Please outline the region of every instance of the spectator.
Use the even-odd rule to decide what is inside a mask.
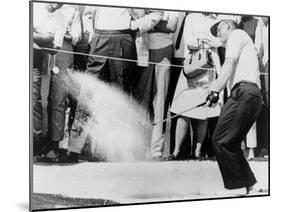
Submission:
[[[82,124],[81,121],[88,117],[89,114],[86,111],[82,106],[78,104],[79,99],[79,95],[71,98],[70,101],[70,106],[68,128],[68,135],[66,136],[67,144],[67,150],[68,150],[67,154],[63,155],[59,158],[58,162],[78,162],[78,157],[76,153],[77,145],[79,145],[79,142],[72,138],[73,134],[72,130],[78,128],[78,126]],[[96,12],[96,7],[90,7],[79,6],[79,13],[81,28],[82,32],[80,41],[78,41],[76,45],[73,46],[74,52],[83,53],[89,54],[90,48],[90,43],[93,37],[94,33],[94,24]],[[75,71],[83,72],[87,70],[88,56],[77,54],[74,53],[73,63]],[[84,142],[80,148],[78,152],[80,152],[84,146]],[[74,91],[78,93],[80,91]]]
[[[43,154],[43,146],[47,144],[43,140],[43,129],[42,118],[43,120],[42,107],[41,84],[43,70],[44,72],[47,67],[43,65],[52,57],[50,54],[54,54],[56,51],[49,51],[41,49],[43,48],[56,48],[55,44],[57,39],[56,38],[57,33],[56,26],[52,23],[55,16],[55,12],[61,8],[63,4],[55,3],[51,4],[39,3],[35,3],[33,9],[33,70],[32,75],[33,93],[32,97],[33,103],[33,148],[34,152],[33,153],[35,156]]]
[[[268,85],[269,81],[268,58],[269,50],[269,42],[268,38],[269,32],[269,17],[261,17],[258,21],[256,30],[255,45],[257,50],[259,62],[259,67],[261,75],[260,74],[261,84],[261,88],[263,101],[263,105],[262,110],[257,122],[258,144],[260,151],[259,155],[263,157],[264,156],[268,155],[269,121],[268,123],[269,117],[269,89]]]
[[[32,81],[33,87],[32,91],[33,91],[32,99],[33,105],[32,103],[33,109],[33,143],[34,155],[40,155],[40,147],[42,147],[42,113],[41,90],[41,83],[43,63],[43,50],[39,47],[49,47],[49,48],[53,46],[53,43],[54,37],[52,33],[41,33],[37,31],[33,31],[33,58]]]
[[[242,30],[246,31],[253,41],[255,41],[255,33],[257,25],[258,19],[252,16],[243,16],[242,15],[241,20],[239,24],[239,28],[244,29]]]
[[[65,127],[65,114],[67,107],[67,100],[69,96],[68,87],[70,85],[66,85],[64,81],[65,77],[69,71],[73,66],[73,54],[66,53],[62,52],[58,52],[54,58],[54,66],[52,69],[50,85],[50,90],[48,100],[48,135],[49,141],[47,149],[48,150],[43,160],[50,161],[57,160],[60,150],[59,146],[59,142],[63,140],[65,133],[64,131]],[[60,27],[61,41],[60,49],[64,51],[73,52],[73,48],[72,45],[77,43],[80,39],[81,34],[80,21],[78,14],[77,8],[68,5],[64,5],[61,9],[59,18],[55,19],[53,24],[58,23]],[[61,152],[65,154],[65,151]]]
[[[182,112],[187,108],[188,108],[192,99],[196,97],[202,88],[206,86],[216,78],[216,74],[218,74],[220,68],[220,64],[216,48],[220,45],[219,41],[210,35],[209,30],[210,25],[215,22],[215,17],[209,14],[191,13],[187,17],[184,30],[185,52],[185,67],[179,78],[171,109],[172,112],[178,114]],[[219,115],[221,106],[217,105],[212,108],[208,108],[204,107],[196,108],[180,115],[177,121],[175,140],[175,148],[173,154],[168,158],[171,160],[175,160],[180,159],[179,154],[182,143],[186,135],[190,122],[194,133],[193,140],[193,148],[192,152],[195,157],[200,157],[202,144],[206,136],[208,123],[207,118],[210,117],[215,117]],[[212,62],[217,71],[211,70],[205,72],[193,78],[187,78],[185,74],[186,68],[191,65],[189,63],[192,59],[193,55],[198,54],[199,51],[203,51],[202,52],[202,57],[207,56],[207,52],[211,53],[211,58],[209,58]],[[189,95],[189,98],[185,98],[185,95]],[[202,50],[204,44],[204,48],[209,50]]]
[[[105,56],[104,58],[100,57],[90,56],[87,66],[87,72],[95,75],[102,80],[114,84],[118,86],[128,93],[131,93],[131,83],[133,72],[135,68],[135,63],[133,62],[124,61],[107,58],[109,57],[122,58],[136,60],[136,54],[135,41],[133,33],[130,29],[131,17],[128,9],[124,8],[99,7],[97,11],[97,17],[95,25],[95,34],[94,38],[91,42],[91,46],[90,55],[98,55]]]
[[[171,106],[179,76],[182,70],[182,68],[180,67],[176,67],[179,66],[183,66],[184,62],[184,42],[183,35],[185,23],[186,18],[187,14],[186,12],[179,12],[178,15],[177,28],[175,32],[173,33],[174,49],[174,56],[172,60],[172,65],[177,65],[177,66],[171,66],[170,77],[170,82],[168,92],[168,97],[169,107]],[[175,144],[175,130],[176,126],[177,118],[175,118],[171,120],[170,134],[170,154],[172,154],[174,150]],[[191,142],[189,136],[186,136],[185,140],[181,147],[180,152],[180,158],[185,158],[188,150],[188,146]],[[172,112],[170,116],[174,115]]]
[[[253,41],[254,43],[255,39],[255,33],[257,25],[258,19],[252,16],[242,16],[241,21],[239,25],[239,27],[245,31],[246,31]],[[254,150],[257,146],[257,141],[256,122],[250,129],[246,137],[246,146],[248,149],[248,160],[252,160],[255,156]],[[245,154],[247,153],[245,150]]]
[[[144,33],[153,28],[158,23],[161,18],[161,14],[155,13],[145,15],[144,10],[123,8],[115,8],[99,7],[96,12],[96,17],[98,17],[94,23],[95,25],[95,34],[91,42],[91,47],[90,54],[105,56],[104,58],[92,56],[90,56],[87,66],[87,72],[92,74],[104,81],[118,86],[128,94],[131,94],[133,85],[132,86],[134,70],[136,66],[135,62],[130,62],[119,60],[118,58],[136,60],[135,33],[137,29],[140,33]],[[87,140],[91,140],[87,134],[83,131],[83,127],[89,118],[89,114],[83,105],[79,105],[76,112],[74,124],[71,131],[70,138],[69,156],[60,161],[63,162],[78,162],[82,150]],[[116,59],[111,59],[107,57],[115,57]]]
[[[73,55],[73,70],[75,71],[84,72],[86,71],[86,67],[88,60],[88,56],[79,54],[80,53],[88,54],[90,50],[90,47],[89,42],[91,41],[93,34],[93,26],[92,26],[94,15],[95,17],[95,7],[85,6],[78,6],[79,17],[80,21],[79,22],[81,26],[81,38],[73,47],[74,54]],[[67,112],[68,120],[66,132],[64,140],[65,140],[64,144],[66,149],[68,148],[68,144],[69,136],[74,120],[76,110],[77,106],[77,101],[74,95],[69,95],[69,109]]]
[[[155,29],[149,31],[148,36],[149,61],[155,63],[162,63],[162,65],[158,65],[150,64],[142,73],[138,88],[138,97],[141,103],[149,113],[151,120],[155,123],[164,119],[167,113],[168,101],[167,97],[170,77],[170,65],[172,60],[174,48],[173,47],[173,41],[172,32],[176,31],[177,23],[177,13],[164,11],[163,17],[154,28]],[[152,131],[151,144],[150,150],[152,158],[156,160],[163,160],[163,151],[165,139],[165,123],[160,123],[153,127]],[[148,15],[149,13],[162,12],[160,11],[153,11],[147,10]]]
[[[249,147],[248,156],[248,160],[251,160],[255,158],[255,154],[254,150],[257,146],[257,138],[256,127],[256,123],[254,123],[252,127],[250,129],[246,137],[246,145],[248,149]]]

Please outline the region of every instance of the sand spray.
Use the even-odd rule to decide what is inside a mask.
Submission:
[[[131,161],[144,160],[150,157],[149,154],[150,139],[151,137],[152,125],[145,110],[131,97],[124,93],[121,89],[103,82],[92,75],[86,73],[72,72],[67,72],[69,73],[65,78],[65,82],[69,89],[71,94],[78,99],[78,104],[87,110],[89,117],[83,127],[84,135],[86,134],[88,139],[90,138],[92,153],[99,151],[103,153],[107,160],[114,161]],[[85,136],[78,138],[78,142],[84,143]]]

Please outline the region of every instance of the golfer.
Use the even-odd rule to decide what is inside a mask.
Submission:
[[[252,193],[254,191],[261,191],[254,175],[241,149],[241,143],[249,130],[258,117],[262,104],[260,90],[259,69],[257,53],[254,44],[248,34],[244,31],[237,28],[237,23],[230,15],[221,19],[211,27],[211,33],[219,38],[226,50],[225,57],[225,61],[222,67],[219,77],[209,85],[209,95],[207,98],[207,105],[211,106],[219,100],[219,93],[227,86],[230,95],[222,108],[218,122],[212,138],[214,150],[224,183],[225,189],[231,189],[225,192],[240,195]]]

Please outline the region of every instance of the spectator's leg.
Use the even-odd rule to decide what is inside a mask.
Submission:
[[[32,98],[33,118],[33,154],[35,155],[39,155],[40,153],[41,144],[42,132],[42,111],[41,92],[41,72],[38,68],[34,68],[32,72],[32,88],[33,92],[32,94]]]
[[[153,62],[161,63],[161,65],[155,65],[153,84],[149,93],[151,97],[153,110],[152,111],[153,122],[155,123],[160,121],[166,118],[167,114],[168,105],[167,96],[170,78],[170,66],[173,55],[173,44],[165,48],[154,50],[150,50],[150,61]],[[163,152],[165,137],[166,123],[164,122],[153,127],[152,133],[151,144],[151,153],[153,157],[163,157]],[[153,74],[152,77],[153,79]]]
[[[87,66],[87,70],[86,72],[91,74],[104,81],[109,81],[109,77],[108,63],[108,59],[104,57],[101,57],[89,56]],[[110,35],[106,34],[102,34],[96,33],[90,44],[91,47],[90,52],[91,55],[107,56],[111,55],[109,54],[110,48]]]
[[[259,117],[258,116],[257,125],[257,146],[259,150],[259,157],[263,157],[268,155],[269,135],[269,105],[268,86],[269,80],[268,75],[262,75],[260,76],[261,82],[261,86],[263,101],[263,105],[262,110]],[[263,71],[262,73],[268,73],[267,69],[265,72]]]
[[[41,50],[33,49],[33,59],[32,80],[32,99],[33,121],[32,119],[33,127],[33,154],[34,156],[42,154],[41,153],[43,143],[42,138],[42,120],[43,116],[42,111],[42,107],[41,86],[42,77],[43,59],[43,51]]]
[[[84,72],[86,70],[88,61],[88,56],[84,55],[74,54],[74,69],[75,71]],[[81,53],[89,54],[90,50],[90,45],[84,45],[80,46],[73,46],[73,48],[74,52]]]
[[[194,154],[197,158],[201,156],[201,149],[204,141],[206,137],[207,132],[208,120],[191,119],[191,124],[193,128],[194,134],[193,138],[194,142],[193,143],[195,146],[195,150]]]
[[[54,153],[51,157],[55,157],[57,155],[59,148],[59,142],[64,139],[65,119],[66,112],[67,106],[68,86],[70,86],[66,80],[66,77],[69,70],[73,65],[73,54],[58,52],[55,57],[55,66],[59,69],[59,73],[52,73],[52,75],[48,105],[49,109],[49,135],[52,143],[51,147]],[[73,52],[72,44],[67,41],[63,42],[62,50],[69,51]]]
[[[173,154],[175,157],[179,157],[178,156],[182,147],[182,145],[186,137],[187,131],[188,133],[190,123],[190,119],[187,117],[180,116],[177,120],[175,132],[175,147],[174,149]]]
[[[74,70],[80,72],[85,72],[86,70],[88,60],[88,56],[74,54]],[[71,129],[74,121],[75,113],[77,106],[77,99],[73,96],[69,96],[69,104],[70,108],[68,120],[68,127],[69,133]],[[88,54],[90,49],[89,50],[90,46],[89,45],[86,45],[82,46],[75,46],[73,47],[74,51],[75,52]]]
[[[131,95],[133,86],[134,76],[136,68],[136,64],[137,63],[133,62],[118,60],[109,60],[110,82],[117,85],[119,87],[124,90],[127,94]],[[136,60],[136,53],[135,40],[131,34],[116,34],[112,36],[111,45],[113,49],[113,50],[110,55],[111,56],[117,58],[121,58],[131,60]]]
[[[81,154],[81,152],[85,144],[87,137],[87,133],[84,128],[84,126],[88,123],[90,115],[85,111],[87,110],[83,106],[78,104],[77,108],[73,125],[70,132],[69,146],[68,148],[69,152],[73,152],[77,154]]]
[[[257,146],[257,140],[256,127],[256,123],[254,123],[254,124],[250,129],[247,135],[246,140],[246,145],[248,149],[249,147],[248,159],[252,159],[255,158],[254,150]]]
[[[172,99],[173,101],[174,94],[177,84],[179,76],[181,72],[182,68],[176,67],[171,66],[170,80],[167,98],[168,104],[169,107],[172,103]],[[175,118],[171,120],[170,137],[170,154],[172,154],[174,150],[175,146],[175,131],[177,119]],[[175,65],[183,65],[183,58],[173,58],[172,60],[172,64]],[[186,142],[182,145],[185,145],[186,147]],[[175,114],[171,114],[171,116],[173,115]]]

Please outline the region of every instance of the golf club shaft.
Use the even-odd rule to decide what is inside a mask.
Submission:
[[[200,107],[206,104],[206,102],[204,102],[202,103],[197,105],[189,108],[188,109],[183,111],[180,113],[174,115],[168,118],[167,118],[155,123],[153,123],[153,126],[160,124],[172,119],[177,117],[183,114],[184,113],[189,111],[198,107]]]

